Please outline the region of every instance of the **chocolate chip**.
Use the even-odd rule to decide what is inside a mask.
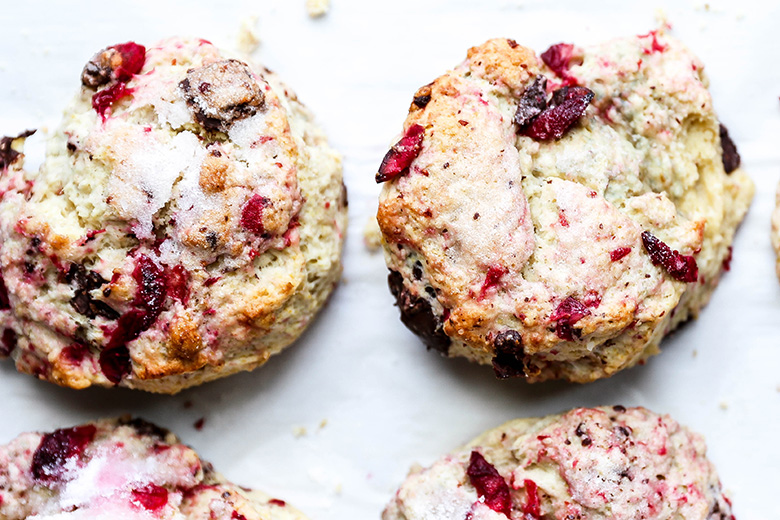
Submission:
[[[90,292],[108,283],[105,279],[96,272],[87,270],[83,265],[72,263],[69,269],[65,276],[66,281],[75,286],[75,292],[73,297],[70,302],[74,309],[79,313],[91,319],[101,316],[109,320],[115,320],[119,318],[120,314],[104,302],[93,298],[90,294]]]
[[[731,173],[739,167],[741,163],[741,158],[738,152],[735,144],[730,137],[727,128],[720,123],[719,128],[722,150],[722,160],[725,172],[729,175]]]
[[[451,341],[444,331],[440,320],[434,313],[430,304],[425,300],[412,294],[404,287],[402,275],[396,271],[391,271],[388,277],[388,284],[392,293],[401,312],[401,321],[414,333],[419,336],[429,349],[433,349],[447,355]]]
[[[432,90],[432,83],[419,88],[415,95],[413,101],[413,105],[418,109],[424,109],[431,100]]]
[[[500,379],[504,379],[516,377],[524,377],[524,362],[525,354],[523,349],[522,340],[520,333],[514,330],[507,330],[498,333],[493,341],[493,345],[495,354],[492,360],[492,364],[496,377]]]
[[[118,420],[119,425],[129,426],[136,430],[139,435],[146,436],[156,437],[163,441],[170,432],[169,431],[143,419],[139,418],[132,418],[123,417]]]
[[[531,120],[547,108],[546,78],[542,75],[537,75],[533,82],[523,93],[520,99],[514,118],[514,122],[521,128],[527,125]]]
[[[10,165],[16,161],[20,154],[20,153],[12,148],[12,144],[15,139],[26,138],[34,134],[36,130],[28,130],[14,137],[7,136],[0,138],[0,171],[7,169]]]
[[[247,64],[236,60],[224,60],[201,67],[188,70],[186,78],[178,84],[197,122],[208,130],[227,132],[236,121],[250,117],[255,114],[264,106],[265,96]]]
[[[620,405],[615,405],[614,407],[613,405],[613,410],[620,413],[626,412],[626,408],[624,406]]]

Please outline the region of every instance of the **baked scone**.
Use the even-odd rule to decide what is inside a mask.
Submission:
[[[624,520],[634,519],[655,520],[683,519],[690,520],[733,520],[730,501],[723,493],[714,467],[705,456],[706,448],[702,437],[689,431],[667,416],[661,416],[642,408],[614,407],[576,409],[561,415],[511,421],[482,435],[467,445],[438,460],[430,468],[414,468],[383,513],[383,520],[517,519]]]
[[[56,520],[83,519],[140,520],[144,519],[281,520],[304,520],[305,516],[282,500],[271,498],[262,493],[235,485],[216,472],[209,463],[202,461],[194,450],[182,444],[174,434],[140,419],[121,418],[117,420],[104,420],[46,433],[25,433],[0,449],[0,518],[7,520]]]
[[[12,356],[19,370],[70,388],[114,385],[168,393],[258,366],[298,337],[338,283],[347,212],[340,157],[332,150],[308,111],[274,73],[227,57],[206,40],[168,39],[149,48],[130,42],[106,48],[89,60],[81,75],[82,87],[65,111],[61,127],[50,137],[44,164],[37,173],[23,168],[22,138],[5,138],[0,145],[0,241],[0,323],[3,341],[0,356]]]
[[[539,56],[509,39],[494,39],[469,50],[466,61],[416,92],[401,137],[384,158],[376,177],[383,185],[378,212],[391,288],[400,308],[402,321],[432,349],[492,366],[500,378],[523,376],[532,382],[560,378],[583,383],[612,375],[657,353],[660,339],[704,306],[730,259],[732,238],[752,199],[753,183],[739,167],[737,152],[715,115],[702,63],[682,44],[660,30],[587,48],[558,43]]]

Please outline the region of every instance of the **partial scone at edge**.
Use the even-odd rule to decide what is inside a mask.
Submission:
[[[529,519],[566,518],[597,520],[648,519],[733,520],[730,501],[723,493],[715,469],[706,457],[704,440],[666,416],[657,415],[645,409],[616,407],[582,408],[541,418],[514,420],[481,435],[466,445],[441,458],[429,467],[413,469],[383,513],[382,520],[442,520],[454,518],[497,520],[508,517]]]
[[[655,355],[661,338],[704,306],[731,257],[732,238],[752,199],[753,184],[725,148],[734,146],[715,116],[702,63],[677,41],[660,31],[584,49],[565,44],[554,46],[540,58],[512,40],[496,39],[471,49],[465,62],[415,93],[402,137],[384,159],[376,180],[384,183],[377,217],[382,230],[390,284],[405,324],[432,349],[492,366],[499,377],[521,376],[532,382],[560,378],[583,383],[610,375]]]
[[[340,157],[330,147],[311,114],[273,73],[227,57],[205,40],[168,39],[148,49],[133,43],[116,45],[99,52],[84,69],[81,91],[66,110],[61,126],[49,140],[46,160],[39,173],[24,171],[20,140],[3,139],[9,153],[1,165],[4,196],[0,208],[2,224],[0,322],[4,330],[0,356],[12,356],[19,370],[73,388],[116,385],[168,393],[261,365],[300,335],[338,283],[347,212]]]
[[[173,434],[146,421],[124,417],[119,419],[106,419],[48,433],[25,433],[0,448],[0,517],[7,520],[121,519],[126,520],[159,519],[272,520],[306,520],[303,514],[283,501],[229,482]]]

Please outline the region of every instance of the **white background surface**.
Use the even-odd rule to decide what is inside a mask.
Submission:
[[[167,3],[159,0],[139,2],[3,2],[0,18],[0,133],[13,135],[25,129],[56,126],[61,109],[78,87],[81,68],[94,52],[110,44],[132,40],[147,44],[171,34],[201,36],[223,47],[234,47],[241,18],[257,14],[262,42],[256,57],[282,76],[314,112],[343,156],[351,217],[342,284],[323,313],[299,343],[254,373],[242,374],[170,397],[120,390],[72,391],[17,374],[9,362],[0,364],[0,444],[27,430],[45,430],[130,411],[172,429],[235,482],[261,489],[295,504],[314,520],[378,519],[382,508],[413,462],[427,463],[479,433],[512,418],[558,412],[575,406],[608,404],[641,405],[667,413],[705,435],[725,488],[732,492],[738,519],[779,519],[780,421],[780,292],[768,235],[775,185],[780,175],[780,28],[780,3],[767,1],[713,2],[658,2],[508,1],[336,0],[324,19],[308,19],[302,0]],[[756,199],[735,243],[732,267],[702,315],[663,343],[663,353],[645,365],[586,386],[557,383],[532,385],[494,380],[490,369],[430,354],[401,324],[386,285],[386,269],[380,254],[370,254],[363,245],[363,226],[375,211],[378,189],[372,178],[386,149],[399,131],[414,90],[462,60],[468,47],[491,37],[510,37],[540,52],[561,41],[585,44],[654,29],[657,8],[664,8],[675,33],[705,61],[717,110],[739,148],[744,166],[757,183]],[[197,432],[192,423],[205,416],[205,428]]]

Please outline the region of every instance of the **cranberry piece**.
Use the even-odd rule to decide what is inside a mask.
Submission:
[[[253,233],[261,236],[265,233],[262,214],[264,209],[270,201],[266,198],[256,194],[243,206],[240,221],[241,225]]]
[[[480,298],[483,298],[486,294],[488,290],[498,285],[501,279],[508,271],[505,267],[501,266],[491,266],[487,271],[485,280],[480,290]]]
[[[658,52],[663,52],[668,48],[657,41],[657,31],[654,30],[649,32],[648,34],[637,36],[640,38],[647,38],[652,37],[652,40],[650,49],[643,49],[643,54],[652,54]]]
[[[144,255],[139,255],[133,275],[138,285],[139,289],[134,300],[135,306],[149,310],[150,315],[154,316],[153,322],[161,312],[164,301],[168,291],[168,279],[164,270],[160,267],[151,259]]]
[[[731,264],[733,256],[733,247],[729,245],[728,249],[727,254],[722,263],[722,269],[727,272],[731,270]]]
[[[0,357],[6,357],[10,356],[17,346],[17,335],[14,330],[7,328],[3,332],[2,337],[0,343]]]
[[[590,314],[590,310],[581,302],[573,297],[569,296],[561,302],[551,316],[549,320],[556,322],[555,331],[558,337],[565,340],[573,341],[575,336],[579,334],[572,326],[584,317]]]
[[[111,383],[118,384],[131,370],[131,363],[128,348],[123,345],[115,348],[108,348],[102,351],[99,358],[99,362],[102,372]],[[127,314],[121,317],[123,318],[128,315]]]
[[[132,490],[133,501],[137,504],[150,511],[159,512],[168,502],[168,489],[150,482],[144,487]]]
[[[60,357],[66,362],[72,365],[78,365],[86,358],[89,353],[89,346],[79,343],[74,343],[74,344],[64,347],[61,352]]]
[[[286,502],[284,500],[276,499],[275,498],[270,500],[269,499],[269,504],[275,505],[280,507],[284,507],[286,506]]]
[[[479,497],[484,499],[485,505],[497,512],[502,513],[508,517],[510,516],[512,506],[510,492],[508,484],[498,472],[495,467],[491,464],[477,451],[472,451],[471,453],[469,465],[466,472],[472,485],[476,488]]]
[[[584,113],[594,96],[593,92],[584,87],[564,87],[553,93],[551,105],[535,118],[522,133],[536,140],[545,140],[560,139],[564,134]]]
[[[523,506],[524,520],[534,520],[541,519],[541,504],[538,492],[538,487],[535,482],[529,479],[524,479],[524,487],[527,496],[525,504]]]
[[[626,256],[631,252],[632,248],[630,247],[620,247],[610,252],[610,258],[612,262],[618,261]]]
[[[25,138],[34,134],[36,130],[28,130],[15,137],[11,137],[7,136],[0,139],[0,171],[6,170],[12,163],[16,161],[20,154],[20,153],[12,148],[12,144],[15,139]]]
[[[524,127],[534,118],[547,108],[546,78],[542,75],[538,75],[533,82],[523,93],[521,97],[513,120],[520,128]]]
[[[231,518],[233,520],[247,520],[245,516],[237,511],[234,510],[232,513]]]
[[[404,135],[387,153],[383,159],[375,178],[377,183],[382,183],[406,172],[414,160],[420,153],[424,136],[424,128],[418,124],[414,124],[409,127]]]
[[[495,352],[492,361],[493,370],[497,378],[504,379],[524,376],[524,359],[525,355],[523,347],[521,334],[514,330],[508,330],[498,333],[493,341],[494,350]]]
[[[198,431],[202,431],[203,428],[205,424],[205,417],[201,417],[194,422],[193,427]]]
[[[118,81],[123,82],[129,81],[132,77],[140,72],[145,62],[145,56],[146,50],[144,46],[133,42],[114,45],[112,48],[119,52],[121,56],[121,63],[118,67],[114,69],[114,76]]]
[[[119,82],[95,93],[92,98],[92,105],[95,110],[101,117],[104,121],[107,117],[106,113],[116,101],[132,94],[133,89],[128,89],[124,83]]]
[[[0,310],[6,310],[10,309],[10,302],[7,288],[5,284],[4,279],[0,272]]]
[[[68,460],[81,454],[85,448],[93,439],[96,433],[96,427],[92,425],[84,425],[66,429],[60,429],[43,436],[39,445],[33,455],[31,471],[33,477],[37,482],[50,483],[57,480],[62,473],[63,467]]]
[[[696,282],[698,278],[698,269],[696,261],[694,257],[690,255],[682,255],[677,250],[672,250],[669,246],[649,232],[645,231],[641,235],[643,244],[650,257],[651,261],[654,265],[662,265],[673,279],[688,283]]]
[[[562,85],[565,86],[577,85],[577,79],[568,73],[571,64],[573,60],[575,47],[574,44],[560,43],[551,46],[544,52],[540,56],[543,62],[559,77],[563,80]]]
[[[722,162],[726,173],[730,174],[740,166],[741,162],[741,158],[733,141],[730,137],[727,128],[720,123],[719,128],[722,150]]]
[[[177,265],[172,268],[168,274],[168,295],[173,299],[180,301],[182,304],[187,305],[190,295],[190,288],[189,284],[190,280],[189,272],[181,265]]]

